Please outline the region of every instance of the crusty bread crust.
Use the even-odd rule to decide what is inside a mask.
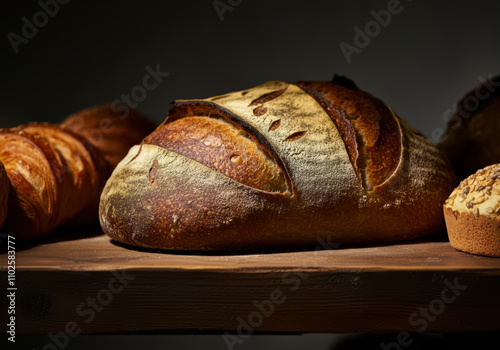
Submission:
[[[326,105],[319,98],[299,85],[280,82],[270,82],[254,88],[202,100],[175,101],[168,118],[158,130],[179,119],[210,116],[238,124],[274,159],[285,175],[289,190],[285,193],[267,191],[248,186],[240,179],[213,169],[182,154],[156,140],[153,145],[148,138],[141,145],[133,147],[108,180],[101,196],[100,217],[102,228],[113,240],[144,247],[170,249],[223,250],[312,245],[321,237],[341,243],[383,242],[413,239],[429,236],[445,229],[441,205],[456,184],[456,178],[450,165],[433,144],[384,105],[384,109],[371,99],[357,99],[358,103],[375,105],[360,106],[360,110],[373,110],[375,114],[360,114],[360,130],[365,130],[369,150],[364,149],[365,145],[352,138],[347,143],[344,135],[355,135],[358,131],[349,123],[344,123],[345,130],[340,132]],[[384,162],[382,157],[374,157],[374,163],[367,162],[362,166],[373,167],[371,182],[363,182],[357,157],[351,154],[350,150],[372,153],[379,148],[391,156]],[[342,117],[347,112],[340,106],[333,106]],[[377,131],[369,128],[385,123],[391,127],[382,125]],[[394,147],[395,151],[384,151],[384,147]],[[355,94],[346,94],[345,99],[354,98]],[[387,166],[380,171],[375,168]]]
[[[14,128],[0,130],[0,160],[4,165],[9,187],[7,203],[3,200],[7,193],[3,188],[4,179],[0,170],[0,220],[4,209],[9,209],[4,224],[5,230],[19,239],[34,239],[42,236],[63,224],[87,225],[96,223],[98,218],[98,206],[101,190],[115,166],[127,153],[130,147],[139,142],[155,128],[153,123],[132,110],[126,115],[114,111],[109,104],[84,110],[71,116],[61,125],[45,123],[31,123]]]
[[[109,104],[91,107],[72,114],[61,123],[62,128],[80,136],[92,147],[99,151],[109,166],[109,175],[124,157],[129,149],[146,135],[150,133],[156,128],[156,124],[133,109],[121,106],[113,106]]]
[[[280,192],[284,193],[288,190],[283,172],[274,160],[252,136],[239,127],[223,119],[203,116],[186,117],[164,125],[156,130],[141,143],[153,144],[200,162],[215,171],[222,173],[231,178],[248,186],[271,192]]]
[[[70,219],[92,198],[96,197],[100,190],[101,183],[99,163],[94,162],[92,153],[82,144],[77,136],[64,131],[58,126],[46,123],[31,123],[17,128],[0,130],[0,158],[3,162],[13,189],[10,193],[8,204],[8,215],[5,222],[7,232],[15,234],[17,238],[21,239],[38,237],[54,229],[57,225]]]

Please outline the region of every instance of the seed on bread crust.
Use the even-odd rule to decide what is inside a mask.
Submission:
[[[498,211],[497,207],[500,202],[500,163],[483,168],[462,181],[459,186],[454,190],[444,204],[454,211],[463,212],[469,212],[477,217],[481,212],[481,215],[496,216]]]

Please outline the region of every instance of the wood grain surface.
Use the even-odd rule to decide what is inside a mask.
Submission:
[[[16,247],[16,272],[17,332],[27,334],[67,333],[73,328],[82,334],[117,333],[223,333],[228,331],[243,339],[245,334],[258,333],[348,332],[442,332],[500,330],[500,259],[472,255],[455,251],[445,239],[364,246],[339,246],[330,242],[318,242],[317,246],[298,250],[248,251],[225,253],[193,253],[139,250],[113,243],[99,229],[67,235],[68,227],[36,244]],[[6,277],[6,264],[2,264],[2,275]],[[6,262],[6,254],[2,254],[1,260]]]

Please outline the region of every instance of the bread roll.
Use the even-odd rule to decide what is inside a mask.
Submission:
[[[32,123],[14,128],[0,130],[0,160],[4,165],[10,184],[10,188],[7,205],[7,213],[4,229],[19,239],[32,239],[41,237],[55,228],[78,218],[78,224],[89,224],[97,222],[99,196],[105,182],[111,173],[119,156],[125,156],[130,147],[141,140],[155,128],[153,123],[133,113],[126,122],[120,120],[108,105],[89,109],[69,118],[62,126],[45,123]],[[102,133],[98,143],[89,137],[91,131]],[[109,141],[121,140],[108,149]],[[106,120],[108,129],[104,129],[100,120]],[[135,126],[123,127],[130,124]]]
[[[488,165],[500,163],[500,143],[498,138],[500,134],[500,75],[499,75],[478,86],[464,96],[457,106],[455,114],[449,119],[447,129],[438,146],[450,159],[460,179],[463,179]]]
[[[78,135],[86,141],[87,145],[97,149],[109,166],[109,175],[116,166],[124,157],[130,148],[141,140],[155,129],[157,125],[134,109],[107,104],[102,106],[97,106],[88,108],[69,116],[61,124],[62,128]]]
[[[475,254],[500,257],[500,163],[483,168],[462,181],[445,202],[444,212],[450,243],[455,249]]]
[[[140,144],[133,147],[125,159],[120,162],[105,186],[100,200],[100,221],[104,231],[115,241],[148,248],[195,250],[225,250],[313,245],[321,238],[344,244],[406,240],[429,236],[445,229],[441,205],[456,184],[454,172],[439,150],[424,136],[396,115],[382,101],[359,89],[351,81],[337,76],[332,82],[299,82],[292,84],[274,81],[246,90],[206,99],[175,101],[165,122]]]

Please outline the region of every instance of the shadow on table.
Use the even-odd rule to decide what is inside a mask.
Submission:
[[[318,244],[309,246],[295,247],[273,248],[252,249],[244,250],[220,251],[210,250],[212,251],[194,250],[178,250],[156,249],[133,246],[112,240],[111,243],[117,246],[130,250],[152,253],[166,254],[183,255],[219,256],[257,255],[272,254],[288,253],[321,250],[331,250],[355,248],[363,248],[386,247],[399,245],[403,244],[407,245],[418,244],[429,242],[448,242],[448,237],[444,234],[439,234],[434,236],[422,239],[409,241],[404,241],[364,244],[340,244],[332,242],[327,242],[318,240]]]
[[[388,247],[403,244],[407,245],[420,244],[428,242],[448,242],[447,234],[443,232],[431,237],[417,240],[364,244],[340,244],[333,242],[319,239],[316,245],[297,247],[269,248],[227,251],[180,250],[175,250],[155,249],[132,246],[112,240],[109,241],[114,245],[125,249],[151,253],[165,254],[184,255],[219,256],[258,255],[288,253],[319,250],[331,250],[355,248],[363,248]],[[16,241],[16,250],[17,252],[31,249],[38,246],[65,241],[74,241],[86,238],[91,238],[105,235],[100,226],[97,224],[92,226],[79,227],[63,226],[58,228],[41,238],[25,242]],[[4,242],[7,238],[7,234],[0,232],[0,254],[6,253],[8,245]]]
[[[38,239],[22,242],[24,241],[15,240],[15,248],[16,252],[28,250],[38,246],[54,243],[64,241],[72,241],[104,235],[104,233],[98,224],[94,225],[79,227],[64,226],[56,228],[55,230],[44,236]],[[0,247],[0,253],[6,253],[7,249],[7,245],[5,242],[8,234],[4,233],[0,233],[0,238],[1,242]]]

